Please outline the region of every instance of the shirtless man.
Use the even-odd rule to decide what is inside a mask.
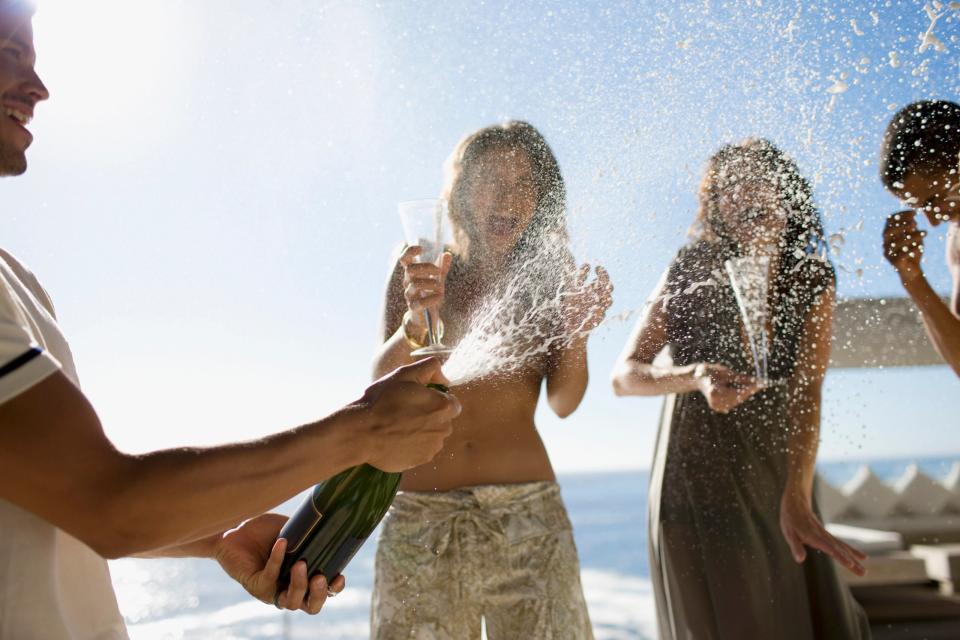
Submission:
[[[913,103],[903,108],[893,117],[885,133],[880,156],[881,179],[888,190],[912,208],[890,215],[883,233],[884,255],[897,271],[903,285],[921,313],[928,334],[935,348],[949,366],[960,376],[960,172],[957,167],[960,156],[960,105],[945,100],[930,100]],[[922,270],[923,240],[927,232],[918,228],[916,211],[922,211],[932,227],[947,223],[946,259],[952,276],[953,284],[949,306],[945,305],[929,283]]]
[[[282,608],[318,613],[329,592],[324,576],[307,577],[305,564],[294,565],[289,589],[276,595],[276,581],[286,542],[276,539],[286,517],[262,512],[343,469],[365,462],[390,471],[426,463],[440,450],[460,407],[455,399],[423,386],[440,375],[438,362],[428,360],[397,370],[371,385],[361,398],[326,418],[258,441],[202,449],[184,448],[133,456],[117,451],[105,435],[96,412],[81,391],[67,340],[58,326],[52,304],[34,275],[7,252],[0,251],[0,565],[0,640],[124,640],[127,636],[104,559],[130,555],[210,557],[257,598]],[[30,3],[23,0],[0,0],[0,176],[20,175],[27,167],[25,152],[33,140],[27,126],[37,104],[49,96],[35,69]],[[329,584],[330,593],[343,589],[342,577]]]

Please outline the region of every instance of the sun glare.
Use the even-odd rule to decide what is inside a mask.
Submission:
[[[124,0],[38,0],[34,25],[38,71],[50,90],[52,99],[42,110],[37,126],[69,125],[73,136],[109,126],[111,132],[120,134],[156,109],[159,101],[180,89],[174,70],[186,69],[184,64],[171,64],[170,58],[185,58],[192,39],[182,34],[182,4],[176,1],[142,0],[131,2]]]

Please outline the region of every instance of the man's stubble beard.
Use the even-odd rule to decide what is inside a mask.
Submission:
[[[27,164],[24,152],[14,149],[0,142],[0,177],[5,176],[15,176],[23,174],[26,170]]]

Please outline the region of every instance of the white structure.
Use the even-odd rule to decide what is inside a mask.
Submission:
[[[931,366],[944,364],[942,360],[931,345],[915,305],[907,298],[851,298],[838,301],[834,319],[834,336],[831,357],[831,367],[842,368],[913,366]]]

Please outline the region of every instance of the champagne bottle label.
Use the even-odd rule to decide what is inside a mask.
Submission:
[[[298,510],[296,517],[290,519],[285,527],[282,535],[288,540],[287,554],[295,554],[323,519],[323,513],[316,507],[315,500],[317,491],[315,488],[310,497]],[[312,513],[305,513],[312,509]]]
[[[288,546],[278,579],[278,592],[289,586],[291,567],[302,559],[306,564],[308,577],[321,574],[331,579],[339,575],[383,517],[393,500],[400,483],[401,473],[387,473],[365,464],[344,471],[329,479],[318,484],[281,530],[280,536],[288,540]]]

